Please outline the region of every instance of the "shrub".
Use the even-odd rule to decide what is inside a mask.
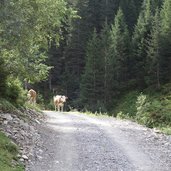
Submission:
[[[13,105],[8,101],[6,99],[0,98],[0,110],[1,110],[5,112],[13,112],[17,110],[15,106]]]
[[[137,110],[135,119],[139,122],[148,126],[151,126],[149,115],[149,112],[148,112],[150,104],[148,100],[146,95],[144,95],[141,93],[137,98],[136,104],[136,108]]]
[[[161,99],[152,99],[152,101],[149,108],[149,116],[154,126],[165,125],[170,125],[171,127],[171,100],[168,100],[166,96],[163,100],[163,98]]]
[[[124,119],[125,119],[129,118],[128,114],[124,114],[121,110],[118,114],[117,112],[117,118]]]
[[[136,91],[133,91],[126,93],[118,102],[116,106],[115,105],[115,109],[111,112],[114,113],[111,115],[115,116],[119,114],[117,113],[120,113],[121,110],[124,116],[125,113],[126,117],[125,115],[126,119],[129,115],[129,117],[134,117],[136,114],[136,102],[138,94],[138,92]]]
[[[171,96],[161,96],[161,95],[153,97],[147,97],[146,95],[140,94],[140,96],[138,96],[136,104],[137,110],[136,116],[136,120],[140,123],[144,124],[149,127],[158,127],[165,125],[170,125],[171,127],[171,100],[168,98]]]
[[[26,92],[23,88],[21,81],[19,79],[11,77],[10,76],[7,80],[7,89],[6,96],[9,101],[13,104],[18,105],[23,105],[26,100],[27,96],[26,97]]]

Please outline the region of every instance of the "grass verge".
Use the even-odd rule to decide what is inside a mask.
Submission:
[[[135,91],[129,92],[118,101],[118,105],[116,105],[112,115],[123,119],[130,119],[137,122],[150,128],[155,128],[160,129],[163,133],[171,135],[171,83],[169,84],[164,85],[159,89],[161,90],[156,90],[151,88],[147,89],[142,92],[137,92]]]
[[[10,139],[5,136],[4,133],[0,132],[0,171],[24,171],[24,167],[21,163],[20,165],[17,157],[18,151],[18,150],[17,146],[13,143],[10,140]]]

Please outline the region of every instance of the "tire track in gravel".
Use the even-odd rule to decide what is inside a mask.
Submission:
[[[87,119],[87,121],[94,124],[98,126],[105,135],[108,140],[109,141],[118,146],[118,147],[121,151],[120,152],[127,156],[127,160],[134,166],[129,169],[130,170],[133,171],[133,170],[140,171],[151,171],[154,169],[154,165],[153,164],[150,160],[148,156],[147,156],[139,150],[133,140],[132,142],[131,142],[127,140],[126,135],[122,135],[122,131],[116,127],[113,128],[110,123],[109,123],[95,119],[82,115],[83,118]],[[121,166],[121,170],[128,170],[128,168]],[[118,160],[121,160],[123,163],[123,157],[118,157]],[[126,161],[125,163],[128,167],[128,163]],[[116,153],[114,149],[113,153]],[[155,171],[157,169],[156,167]]]
[[[166,163],[165,167],[159,164],[160,162],[151,159],[150,155],[149,155],[143,151],[143,148],[140,148],[141,144],[136,138],[142,135],[136,135],[140,132],[136,131],[134,132],[130,132],[135,129],[139,129],[144,132],[146,129],[140,126],[130,122],[123,122],[115,119],[107,118],[104,119],[100,118],[91,117],[83,114],[71,113],[66,113],[50,112],[44,112],[47,116],[47,120],[45,124],[40,126],[39,130],[41,137],[39,141],[35,146],[34,154],[33,155],[29,162],[26,170],[29,171],[167,171],[171,170],[170,165]]]

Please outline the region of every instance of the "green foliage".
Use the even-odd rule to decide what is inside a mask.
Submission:
[[[48,103],[49,108],[53,108],[49,93],[61,93],[67,95],[71,99],[69,103],[70,108],[76,108],[94,111],[95,112],[104,112],[109,111],[122,118],[129,117],[134,118],[139,122],[151,127],[170,124],[170,101],[169,86],[163,85],[171,82],[171,60],[170,56],[171,52],[171,0],[107,0],[103,1],[95,0],[81,0],[77,1],[53,0],[48,1],[44,0],[36,1],[24,0],[10,0],[1,2],[0,11],[1,20],[0,29],[1,38],[0,43],[1,52],[0,50],[0,96],[8,94],[8,98],[11,102],[23,104],[24,98],[20,85],[16,81],[12,82],[9,78],[18,78],[23,81],[30,83],[39,82],[46,79],[49,73],[49,79],[37,85],[46,100],[38,96],[38,101],[44,109],[44,103]],[[72,10],[73,6],[77,8],[80,17],[75,18],[76,12]],[[139,91],[143,91],[146,96],[142,94],[138,96]]]
[[[47,56],[47,50],[53,40],[58,44],[61,37],[61,26],[72,18],[76,16],[76,12],[71,7],[67,7],[67,4],[65,0],[48,0],[50,1],[42,0],[38,1],[22,0],[14,1],[16,0],[11,0],[7,1],[3,1],[0,5],[0,17],[1,15],[0,32],[1,36],[0,45],[1,50],[0,52],[0,56],[3,60],[5,69],[10,71],[4,75],[6,76],[4,79],[9,75],[18,78],[23,81],[24,80],[27,82],[32,83],[39,82],[47,78],[49,71],[52,67],[49,67],[46,62]],[[2,76],[4,68],[0,67],[0,72]],[[10,92],[15,90],[8,90],[7,94],[11,96]],[[4,85],[0,86],[0,87],[4,87]]]
[[[153,119],[154,125],[166,125],[171,126],[171,85],[170,83],[163,86],[162,86],[160,94],[159,93],[157,97],[153,97],[152,102],[150,108],[150,117]]]
[[[26,109],[30,109],[37,112],[41,113],[42,111],[43,109],[44,111],[44,104],[36,104],[34,105],[27,102],[23,105],[25,110],[26,107]],[[24,115],[24,117],[25,117],[25,116]],[[27,119],[27,116],[26,117]]]
[[[8,101],[6,99],[0,98],[0,110],[6,112],[13,112],[17,111],[17,108],[12,104]]]
[[[152,20],[152,4],[151,0],[144,0],[142,6],[142,10],[139,16],[132,38],[132,43],[133,49],[132,54],[133,56],[131,60],[132,60],[131,68],[130,69],[134,75],[134,78],[136,78],[136,84],[141,88],[145,88],[146,84],[145,83],[144,77],[145,73],[145,67],[147,55],[146,46],[147,48],[147,39],[150,33],[151,26]],[[139,69],[140,68],[142,69]]]
[[[128,67],[129,49],[129,34],[126,23],[125,22],[124,15],[120,7],[115,17],[115,20],[113,25],[112,26],[110,33],[111,45],[110,43],[111,67],[113,68],[112,71],[112,76],[113,90],[120,91],[121,91],[122,87],[124,89],[124,83],[126,84],[128,77]]]
[[[18,149],[15,144],[12,143],[4,134],[0,132],[0,170],[5,171],[24,171],[24,167],[20,164],[19,164],[17,156],[18,152]]]
[[[137,98],[136,105],[137,111],[136,116],[136,120],[141,123],[145,125],[150,126],[149,123],[149,118],[150,120],[148,113],[148,111],[150,104],[148,100],[146,95],[140,94]]]
[[[162,130],[165,132],[169,133],[169,132],[171,125],[171,88],[170,84],[167,84],[162,86],[160,90],[156,91],[157,90],[153,88],[149,88],[143,91],[146,93],[140,93],[136,91],[129,92],[125,94],[122,98],[118,100],[118,103],[114,106],[114,110],[112,111],[112,115],[124,119],[132,119],[136,121],[141,124],[145,125],[149,127],[156,127]]]
[[[101,78],[103,81],[103,87],[104,97],[100,97],[103,98],[104,98],[102,106],[108,110],[113,102],[112,97],[112,89],[113,84],[111,84],[112,79],[113,77],[112,68],[112,64],[110,50],[111,41],[110,36],[110,28],[108,24],[107,23],[107,19],[104,24],[103,28],[100,34],[100,52],[102,60],[103,66],[103,74]]]
[[[52,100],[50,100],[50,103],[46,104],[46,109],[51,110],[55,110],[54,104]]]
[[[38,93],[36,101],[37,105],[38,103],[40,107],[41,106],[43,108],[44,108],[44,104],[45,104],[42,94]]]
[[[25,102],[27,97],[26,92],[23,88],[21,81],[19,79],[11,77],[9,77],[7,81],[7,89],[6,96],[8,97],[6,97],[12,104],[17,105],[23,105]]]
[[[94,31],[92,37],[89,42],[88,44],[87,51],[87,56],[86,61],[85,72],[83,76],[82,75],[81,92],[81,98],[83,102],[83,103],[87,103],[88,110],[93,109],[91,110],[96,110],[96,107],[98,100],[102,99],[103,95],[103,91],[102,88],[103,84],[103,80],[100,78],[103,78],[103,70],[101,61],[102,59],[100,53],[100,45],[98,36],[96,31]],[[97,88],[98,86],[98,90]]]
[[[109,48],[110,41],[108,40],[110,27],[114,20],[116,14],[120,5],[122,9],[127,23],[132,32],[140,10],[142,0],[137,1],[137,0],[120,0],[106,0],[102,1],[96,0],[76,0],[72,1],[69,1],[71,6],[76,8],[80,17],[71,21],[72,25],[70,26],[67,21],[61,29],[63,38],[60,42],[60,47],[58,48],[55,47],[55,43],[54,42],[49,50],[49,63],[54,66],[50,73],[48,81],[44,82],[45,86],[50,83],[54,87],[58,86],[63,87],[65,93],[67,93],[67,96],[71,97],[72,101],[80,102],[76,99],[80,98],[80,86],[82,74],[84,74],[87,51],[87,42],[91,39],[94,28],[96,29],[98,37],[100,38],[99,45],[100,43],[100,55],[99,57],[103,66],[104,73],[98,75],[102,75],[101,79],[104,79],[104,106],[108,109],[112,106],[113,100],[111,93],[112,89],[111,83],[112,83],[111,79],[112,71],[111,73],[112,65],[110,68],[111,62],[109,56],[110,53]],[[78,104],[78,106],[84,106],[84,104]],[[101,85],[99,89],[103,89]]]
[[[171,126],[162,126],[164,127],[160,127],[160,130],[164,133],[170,135],[171,135]]]
[[[160,88],[161,81],[160,80],[160,63],[161,59],[160,55],[161,47],[161,34],[160,36],[161,29],[160,18],[159,11],[160,10],[156,9],[156,12],[152,22],[152,27],[150,36],[150,40],[148,41],[148,45],[146,66],[146,70],[147,74],[145,80],[148,86],[149,85],[156,85],[156,87]]]
[[[127,24],[129,29],[131,32],[132,34],[134,26],[136,23],[136,21],[138,17],[141,4],[141,1],[143,0],[138,1],[138,4],[136,1],[132,0],[120,0],[120,5],[123,11],[126,21]]]
[[[165,35],[170,35],[171,33],[171,9],[170,11],[171,7],[171,1],[169,0],[164,0],[161,11],[161,19],[162,23],[161,21],[162,26],[163,30],[162,28],[162,33]]]
[[[0,55],[0,97],[3,97],[5,95],[6,85],[6,76],[7,78],[6,74],[7,74],[5,69],[4,62],[4,61]]]
[[[167,125],[170,126],[171,124],[171,110],[170,112],[171,106],[171,92],[169,91],[168,90],[166,94],[163,93],[164,90],[166,90],[166,86],[163,86],[160,93],[158,95],[157,93],[154,95],[147,98],[147,96],[140,94],[142,95],[138,96],[136,104],[137,106],[137,110],[136,119],[137,121],[150,127],[159,127]]]
[[[117,113],[116,117],[120,119],[129,119],[128,114],[124,114],[121,110],[119,113]]]
[[[171,52],[171,48],[170,50],[171,42],[171,0],[165,0],[163,3],[162,8],[160,13],[161,15],[161,55],[160,53],[161,59],[160,65],[161,67],[161,74],[162,81],[163,83],[167,83],[171,81],[171,76],[170,78],[171,72],[171,64],[170,66],[171,60],[170,56]]]
[[[118,118],[118,114],[121,112],[122,115],[126,115],[130,118],[134,118],[136,114],[136,102],[138,94],[139,94],[138,91],[131,91],[129,92],[124,95],[117,101],[116,105],[113,106],[114,110],[113,111],[112,110],[113,116],[117,116]]]

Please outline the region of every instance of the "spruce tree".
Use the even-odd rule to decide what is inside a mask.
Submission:
[[[83,103],[87,104],[86,108],[93,111],[97,110],[98,104],[101,103],[102,95],[103,96],[102,91],[103,85],[102,74],[103,76],[102,59],[100,53],[100,46],[99,39],[97,35],[96,30],[94,30],[92,37],[88,43],[87,47],[86,56],[86,62],[85,71],[82,77],[81,88],[81,99]]]
[[[107,23],[107,17],[106,20],[104,24],[104,26],[100,34],[100,39],[101,49],[100,47],[102,61],[103,71],[103,77],[101,78],[103,81],[103,91],[104,97],[102,97],[104,101],[103,100],[104,106],[107,110],[108,109],[110,108],[112,101],[111,97],[110,95],[111,91],[110,87],[111,83],[112,74],[110,70],[110,63],[111,65],[110,57],[110,53],[109,49],[111,41],[110,40],[110,28],[108,24]]]
[[[112,26],[110,34],[111,42],[110,48],[111,58],[111,68],[113,75],[112,81],[114,94],[120,93],[120,91],[124,89],[127,84],[128,78],[128,67],[129,49],[129,35],[126,23],[125,22],[123,13],[121,9],[119,9],[117,14],[115,17],[115,21],[113,25]]]
[[[140,2],[140,6],[139,4],[136,4],[135,0],[121,0],[120,3],[120,5],[123,11],[125,17],[125,21],[128,26],[129,31],[132,33],[138,17],[141,4],[142,0],[138,1]]]
[[[140,14],[138,19],[137,24],[134,31],[132,41],[132,50],[133,48],[132,58],[130,64],[130,68],[131,72],[130,72],[132,76],[132,80],[136,79],[135,80],[135,84],[140,88],[144,88],[146,85],[144,76],[145,74],[145,67],[147,55],[147,40],[151,30],[152,17],[151,6],[151,0],[144,0],[143,4],[142,5],[142,10]]]
[[[165,0],[162,7],[161,12],[161,46],[162,44],[161,51],[161,73],[162,81],[163,83],[167,83],[167,82],[171,81],[171,55],[170,57],[171,51],[171,17],[171,0]]]
[[[151,33],[148,42],[147,52],[146,75],[146,82],[148,86],[155,85],[156,85],[156,87],[160,88],[161,81],[160,80],[160,60],[161,56],[160,55],[161,46],[160,41],[160,37],[161,27],[160,23],[161,23],[159,10],[157,8],[156,11],[155,15],[153,19]]]

